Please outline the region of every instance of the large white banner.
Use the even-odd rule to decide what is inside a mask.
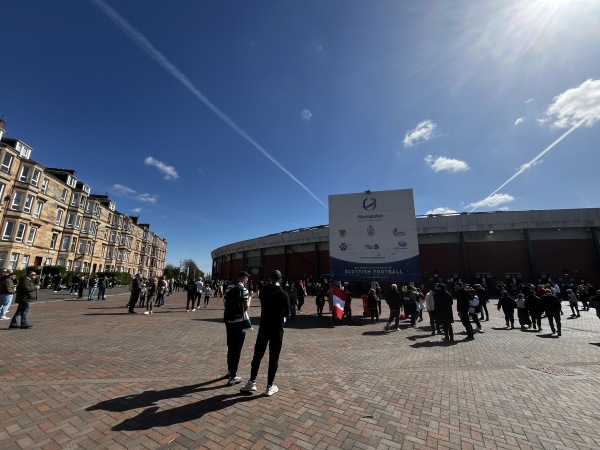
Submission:
[[[330,272],[334,281],[359,281],[363,280],[408,282],[421,280],[417,231],[413,194],[412,189],[336,195],[329,196],[329,218]]]

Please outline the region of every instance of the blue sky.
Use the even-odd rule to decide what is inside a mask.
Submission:
[[[259,1],[60,0],[23,0],[2,5],[3,31],[0,114],[5,116],[7,134],[33,146],[32,158],[47,166],[71,168],[97,193],[110,193],[120,212],[136,215],[168,241],[167,263],[192,257],[203,271],[211,267],[210,251],[222,245],[281,231],[328,223],[328,195],[405,188],[414,188],[416,213],[598,207],[598,144],[600,137],[600,2],[595,0],[465,1]]]

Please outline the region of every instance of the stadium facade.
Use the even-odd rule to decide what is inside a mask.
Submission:
[[[489,286],[501,281],[508,284],[522,282],[544,282],[550,279],[561,284],[587,282],[600,287],[600,208],[579,209],[482,212],[416,217],[417,224],[422,284],[459,279],[469,283],[484,282]],[[329,225],[322,225],[277,233],[226,245],[212,251],[212,279],[231,279],[241,270],[248,270],[255,280],[263,279],[274,269],[280,269],[286,278],[318,281],[329,275]]]

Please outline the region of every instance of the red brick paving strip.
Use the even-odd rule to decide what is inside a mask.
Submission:
[[[225,387],[225,339],[220,298],[211,300],[211,307],[186,314],[183,292],[167,298],[165,308],[156,308],[154,315],[126,314],[127,293],[121,288],[122,296],[112,295],[106,302],[54,301],[33,305],[31,318],[33,330],[0,330],[4,344],[1,367],[0,448],[47,449],[157,449],[258,449],[262,448],[299,449],[592,449],[600,448],[600,407],[596,399],[600,384],[600,346],[600,326],[600,322],[591,311],[578,320],[563,320],[563,335],[559,340],[544,333],[503,329],[503,318],[496,310],[474,342],[462,342],[460,333],[456,345],[444,345],[421,321],[417,328],[388,333],[357,316],[357,326],[331,327],[328,320],[316,320],[314,298],[308,297],[304,312],[286,326],[283,350],[276,382],[281,391],[271,398],[263,397],[268,356],[262,362],[256,395],[240,395],[239,386]],[[247,380],[256,332],[247,334],[239,374]],[[253,324],[258,325],[259,307],[252,307]],[[461,324],[454,323],[455,332],[462,332]]]

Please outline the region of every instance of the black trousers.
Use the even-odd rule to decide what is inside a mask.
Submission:
[[[549,325],[553,333],[557,331],[561,334],[561,324],[560,311],[555,311],[557,312],[547,312],[547,316],[549,323]],[[554,323],[554,322],[556,322],[556,329]]]
[[[128,305],[129,307],[129,312],[132,313],[133,313],[137,302],[140,295],[140,291],[131,291],[130,300]]]
[[[237,323],[232,324],[226,323],[227,343],[228,348],[227,357],[227,362],[229,374],[230,377],[236,377],[242,350],[246,335],[243,331],[241,324]]]
[[[251,365],[251,371],[250,380],[256,380],[261,362],[268,344],[269,350],[268,381],[268,386],[272,385],[277,371],[279,358],[282,346],[284,331],[283,326],[279,326],[275,328],[268,328],[265,326],[260,326],[254,350],[254,354]]]
[[[469,318],[469,314],[466,312],[461,312],[460,315],[461,322],[462,324],[465,328],[468,337],[472,337],[474,336],[474,332],[471,324]]]
[[[487,307],[487,301],[485,302],[481,302],[481,308],[482,306],[481,314],[481,318],[483,321],[484,315],[485,312],[485,319],[488,320],[489,320],[489,315]]]
[[[322,318],[323,310],[324,306],[319,306],[318,304],[317,308],[317,312],[319,320],[320,319]]]
[[[506,324],[508,326],[514,327],[514,308],[513,310],[505,311],[504,312]]]
[[[188,293],[187,297],[186,306],[186,310],[192,309],[194,308],[195,300],[195,294],[193,293]],[[190,306],[190,301],[191,303],[191,309]]]
[[[454,336],[453,332],[452,323],[451,321],[445,321],[441,323],[444,329],[445,339],[453,341],[454,340]],[[471,332],[472,334],[472,330],[471,328]]]
[[[397,310],[390,310],[390,316],[388,321],[388,325],[391,325],[392,321],[395,320],[395,327],[397,328],[399,325],[399,319],[400,311],[399,309]]]
[[[432,310],[428,312],[430,323],[430,327],[431,325],[432,332],[438,331],[439,333],[440,329],[440,323],[436,321],[435,316],[435,312]]]

